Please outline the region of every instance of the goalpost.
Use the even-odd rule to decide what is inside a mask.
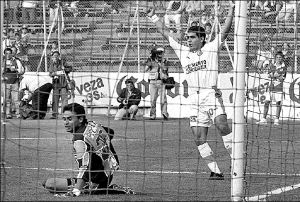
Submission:
[[[234,96],[234,109],[232,122],[233,140],[232,156],[231,187],[231,195],[232,201],[242,201],[244,196],[243,190],[244,176],[244,138],[245,128],[244,113],[245,91],[246,48],[246,38],[247,16],[247,1],[235,1],[235,10],[234,33],[234,80],[233,84]]]

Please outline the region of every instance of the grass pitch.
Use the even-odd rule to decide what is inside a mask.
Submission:
[[[77,166],[73,156],[72,149],[71,134],[65,132],[62,120],[8,120],[5,126],[1,127],[1,199],[9,201],[59,201],[63,200],[94,201],[192,201],[227,201],[231,200],[230,159],[223,145],[221,137],[217,135],[214,126],[209,129],[209,143],[217,157],[217,161],[221,170],[225,175],[225,181],[212,181],[208,180],[210,172],[206,164],[200,157],[192,137],[188,119],[152,120],[141,118],[135,121],[114,121],[113,118],[102,115],[95,115],[87,117],[115,130],[115,136],[112,141],[120,160],[120,169],[114,175],[113,183],[130,187],[136,191],[137,195],[99,195],[95,196],[87,195],[76,198],[57,198],[41,187],[42,182],[49,177],[72,177],[76,175]],[[245,158],[245,195],[250,200],[255,200],[259,195],[269,200],[300,201],[299,189],[293,189],[289,190],[284,187],[300,184],[300,149],[299,122],[285,122],[276,128],[272,125],[262,126],[257,126],[250,120],[245,130]],[[280,189],[284,191],[278,193],[273,190]]]

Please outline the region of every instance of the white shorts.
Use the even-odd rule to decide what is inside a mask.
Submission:
[[[214,118],[219,115],[224,114],[226,114],[225,107],[223,103],[222,94],[221,96],[221,91],[218,91],[219,95],[220,96],[216,96],[216,91],[212,89],[207,89],[209,90],[203,90],[198,94],[194,94],[190,95],[191,104],[190,117],[190,127],[199,126],[206,127],[210,127],[214,122]]]
[[[265,94],[266,98],[265,101],[276,102],[283,101],[284,97],[284,93],[282,92],[268,92]]]

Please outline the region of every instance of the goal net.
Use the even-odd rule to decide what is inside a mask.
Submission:
[[[230,5],[230,1],[186,1],[181,4],[184,8],[180,15],[171,15],[168,10],[180,10],[180,4],[170,7],[170,1],[54,1],[50,4],[46,1],[38,1],[34,9],[17,7],[15,1],[1,1],[1,49],[3,53],[6,48],[17,47],[16,57],[20,59],[25,69],[19,84],[8,85],[2,76],[1,92],[1,200],[19,201],[24,200],[36,201],[65,200],[62,195],[53,195],[41,185],[45,180],[51,178],[69,178],[76,177],[79,171],[77,163],[74,158],[72,134],[66,132],[61,109],[64,103],[61,99],[66,98],[67,103],[76,102],[84,107],[88,119],[113,129],[115,133],[112,142],[120,161],[120,168],[114,172],[111,184],[132,188],[136,194],[103,194],[97,195],[85,194],[71,200],[140,201],[197,201],[227,201],[235,199],[235,192],[232,188],[235,175],[232,160],[225,148],[223,140],[214,124],[209,128],[207,142],[214,153],[219,170],[224,174],[224,180],[210,180],[211,170],[199,153],[190,126],[190,107],[192,83],[189,83],[176,52],[147,15],[150,9],[154,7],[156,15],[165,22],[171,31],[171,36],[186,45],[184,35],[189,27],[195,25],[204,27],[207,33],[207,41],[213,40],[217,37],[213,30],[222,31]],[[249,201],[274,200],[299,201],[300,175],[300,138],[299,134],[300,122],[299,42],[299,0],[296,1],[250,1],[247,5],[247,14],[246,25],[240,28],[246,28],[245,41],[246,45],[245,70],[241,73],[245,76],[244,107],[244,119],[236,121],[234,116],[238,109],[235,94],[242,86],[235,87],[236,77],[239,73],[238,60],[239,53],[235,52],[234,45],[238,46],[235,24],[240,16],[236,15],[227,38],[218,51],[218,87],[221,91],[231,129],[239,123],[243,123],[243,151],[233,151],[242,153],[242,159],[241,178],[242,184],[237,198]],[[164,109],[161,93],[154,103],[150,95],[153,91],[146,67],[151,51],[159,47],[163,49],[169,76],[175,79],[175,87],[166,91],[168,117],[163,117]],[[141,99],[134,121],[127,117],[120,120],[114,120],[120,105],[118,100],[127,79],[133,81],[135,87],[141,91]],[[58,51],[66,66],[71,68],[70,73],[62,72],[73,87],[62,93],[56,114],[53,86],[53,77],[49,76],[54,54]],[[26,102],[26,89],[32,91],[49,83],[52,89],[43,90],[43,96],[39,93],[35,101]],[[282,95],[273,95],[275,71],[284,77],[274,86],[282,86]],[[276,58],[278,52],[282,53],[283,60],[285,67],[277,71]],[[8,66],[5,52],[1,58],[1,75]],[[266,113],[265,105],[269,98],[271,102]],[[156,110],[153,117],[153,106],[155,102]],[[277,97],[280,102],[274,101],[272,97]],[[277,106],[281,106],[280,115]]]

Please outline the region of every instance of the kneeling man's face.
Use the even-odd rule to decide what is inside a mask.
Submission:
[[[82,121],[82,117],[81,117],[70,111],[65,111],[63,114],[63,119],[65,128],[67,132],[71,132],[71,133],[76,131],[81,125]]]
[[[128,83],[127,85],[126,83],[126,87],[130,92],[134,87],[135,86],[131,83]]]

